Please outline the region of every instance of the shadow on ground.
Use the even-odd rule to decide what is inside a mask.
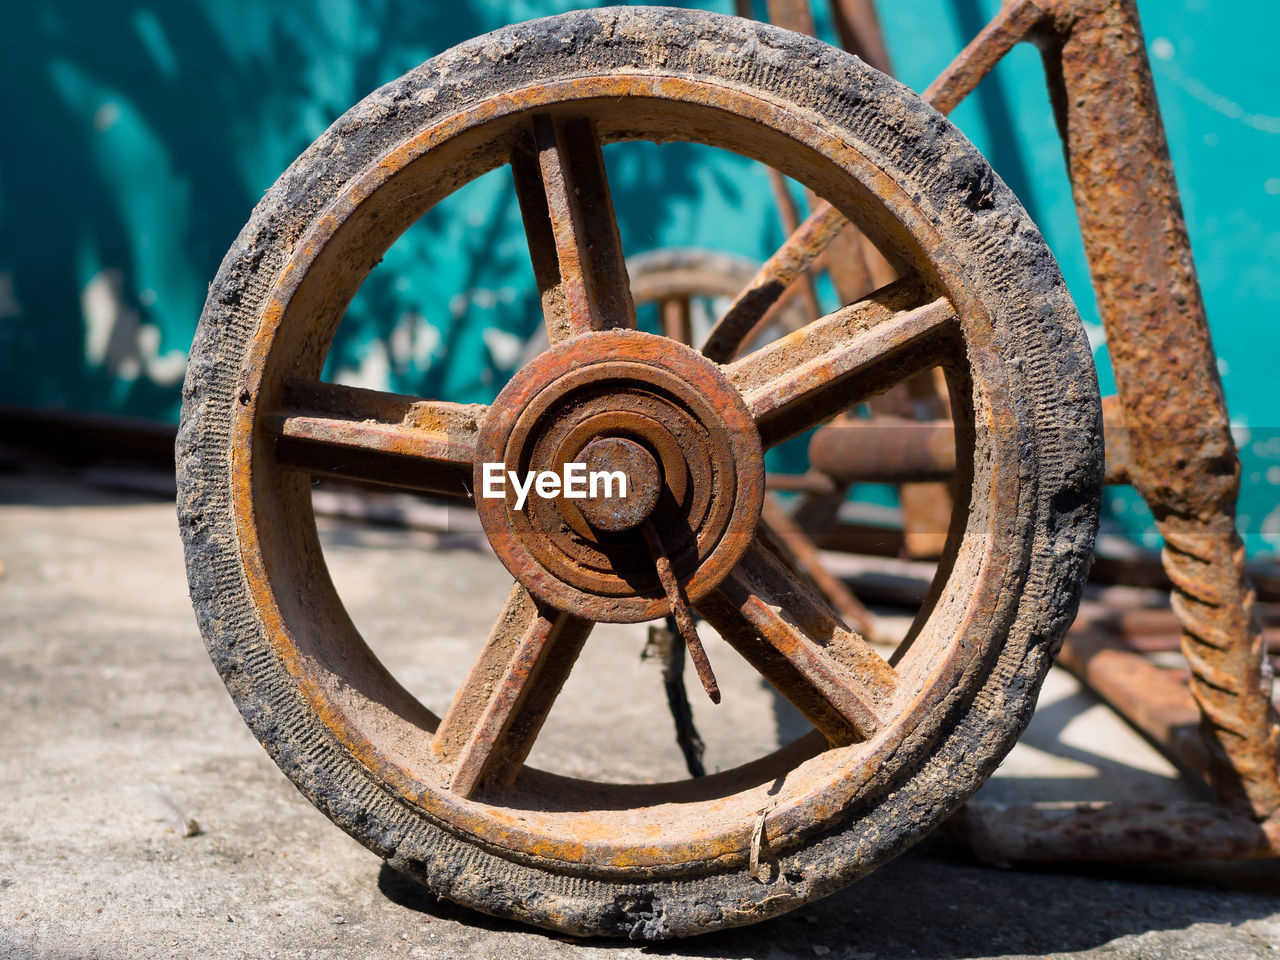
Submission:
[[[648,944],[644,952],[662,956],[733,958],[772,956],[823,956],[883,960],[931,957],[941,960],[966,960],[993,955],[1055,955],[1081,953],[1129,936],[1178,943],[1176,953],[1154,946],[1136,956],[1195,956],[1218,956],[1215,950],[1200,954],[1187,939],[1187,931],[1198,924],[1233,925],[1270,916],[1280,900],[1280,862],[1224,865],[1181,864],[1164,868],[1093,865],[1081,868],[1004,871],[973,865],[936,838],[928,843],[929,851],[908,854],[861,882],[787,916],[753,926],[680,941]],[[492,931],[531,932],[520,924],[485,916],[435,897],[425,888],[384,864],[377,880],[380,891],[396,904],[434,918],[451,920]],[[620,941],[582,941],[606,950],[635,945]],[[1228,947],[1224,957],[1242,956]],[[543,933],[552,939],[565,940],[561,934]]]
[[[284,779],[251,736],[206,657],[193,622],[172,503],[93,490],[56,472],[25,476],[0,473],[0,728],[0,784],[10,785],[0,808],[0,957],[204,958],[369,956],[474,957],[520,960],[585,956],[869,960],[1071,957],[1075,960],[1271,960],[1280,946],[1280,863],[1003,871],[979,867],[936,837],[852,887],[770,923],[669,943],[579,941],[479,915],[439,900],[389,870],[329,822]],[[440,551],[434,533],[368,529],[353,548],[330,551],[353,593],[345,596],[428,693],[450,696],[460,678],[438,677],[443,663],[422,657],[422,595],[447,599],[431,608],[432,651],[464,668],[505,589],[490,557],[467,547]],[[997,778],[1006,788],[1075,789],[1094,797],[1108,785],[1122,795],[1165,786],[1156,776],[1121,781],[1110,765],[1121,730],[1105,724],[1070,733],[1069,685],[1048,694],[1025,744],[1035,762],[1014,770],[1016,750]],[[562,701],[570,715],[548,757],[557,764],[581,750],[582,737],[603,712],[624,709],[596,682]],[[668,720],[657,692],[645,714]],[[668,748],[645,759],[677,762]],[[617,659],[602,647],[600,665]]]

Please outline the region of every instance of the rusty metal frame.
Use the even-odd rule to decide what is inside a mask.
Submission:
[[[1150,507],[1165,544],[1161,559],[1176,622],[1168,622],[1190,667],[1186,682],[1146,661],[1125,618],[1077,622],[1058,661],[1120,712],[1186,774],[1211,786],[1214,802],[1163,806],[1122,804],[1036,805],[1008,808],[972,803],[952,824],[979,856],[999,864],[1037,860],[1258,857],[1280,855],[1280,720],[1271,698],[1272,675],[1235,517],[1240,470],[1135,0],[1012,0],[922,94],[942,113],[952,110],[1018,42],[1033,42],[1041,51],[1117,386],[1117,396],[1106,400],[1107,482],[1132,484]],[[909,425],[889,419],[855,430],[836,426],[820,429],[810,448],[812,475],[789,481],[793,490],[843,491],[850,482],[943,480],[955,468],[954,444],[946,421]],[[839,213],[820,204],[769,263],[761,281],[787,279],[817,262],[829,237],[839,235]],[[881,69],[889,69],[870,0],[831,0],[841,40]],[[797,0],[771,0],[768,11],[775,23],[812,33],[812,10]]]

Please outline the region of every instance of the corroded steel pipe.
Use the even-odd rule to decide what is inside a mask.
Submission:
[[[811,437],[808,453],[810,469],[837,484],[876,482],[903,484],[921,481],[949,481],[955,472],[956,454],[953,423],[949,420],[915,420],[885,415],[862,420],[849,418],[819,428]],[[1117,397],[1103,398],[1106,452],[1106,483],[1124,484],[1129,482],[1129,457],[1127,433],[1121,420]],[[936,529],[945,530],[947,525],[944,520]]]
[[[914,421],[891,417],[878,417],[871,420],[849,420],[821,428],[812,435],[808,452],[811,469],[829,476],[838,483],[873,482],[899,483],[910,480],[948,480],[954,475],[956,463],[954,427],[950,421]]]
[[[978,858],[993,865],[1006,866],[1022,863],[1080,861],[1223,860],[1274,856],[1279,848],[1273,823],[1259,823],[1247,815],[1215,804],[1190,802],[1162,804],[1120,802],[1004,805],[983,803],[968,804],[948,824],[948,831],[964,841]]]

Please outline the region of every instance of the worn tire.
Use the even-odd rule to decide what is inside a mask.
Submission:
[[[264,196],[222,264],[209,294],[191,356],[177,449],[178,511],[194,608],[210,654],[247,723],[284,773],[326,816],[391,864],[444,897],[483,911],[575,934],[663,939],[755,922],[833,892],[898,855],[948,816],[988,778],[1028,721],[1039,685],[1075,612],[1092,551],[1101,478],[1100,412],[1089,346],[1051,253],[1015,198],[961,134],[908,89],[831,46],[758,23],[699,12],[654,8],[614,8],[579,12],[511,27],[454,48],[368,96],[314,143]],[[1025,525],[1030,560],[1003,585],[1015,598],[999,649],[966,680],[968,691],[913,734],[918,757],[912,769],[872,790],[835,826],[788,853],[783,864],[791,889],[787,896],[751,878],[743,865],[672,878],[631,880],[554,870],[505,857],[446,829],[396,794],[345,751],[298,693],[268,643],[245,578],[230,489],[231,426],[248,345],[261,318],[263,299],[292,248],[338,190],[425,124],[467,102],[527,82],[637,69],[712,78],[811,116],[834,136],[852,141],[913,196],[960,258],[990,315],[1026,430],[1022,443],[1029,492],[1017,519]]]

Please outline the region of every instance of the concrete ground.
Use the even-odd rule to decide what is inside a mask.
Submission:
[[[298,796],[249,733],[206,658],[189,607],[172,503],[109,493],[48,470],[0,473],[0,954],[13,958],[454,957],[669,957],[853,959],[1047,957],[1244,959],[1280,956],[1280,868],[1276,863],[1003,871],[980,867],[943,843],[928,842],[857,885],[780,920],[733,932],[659,945],[579,942],[480,916],[440,901],[389,870]],[[384,661],[429,707],[442,709],[488,627],[510,581],[476,538],[326,521],[323,525],[330,567],[356,622]],[[641,629],[615,628],[595,635],[537,745],[536,764],[568,773],[623,780],[681,775],[655,665],[640,661]],[[982,794],[989,800],[1159,798],[1183,795],[1170,769],[1151,749],[1063,674],[1051,677],[1032,728]],[[798,722],[729,650],[709,637],[708,648],[726,693],[722,706],[694,703],[711,768],[733,765],[788,735]],[[638,732],[623,745],[609,739],[602,713]]]

